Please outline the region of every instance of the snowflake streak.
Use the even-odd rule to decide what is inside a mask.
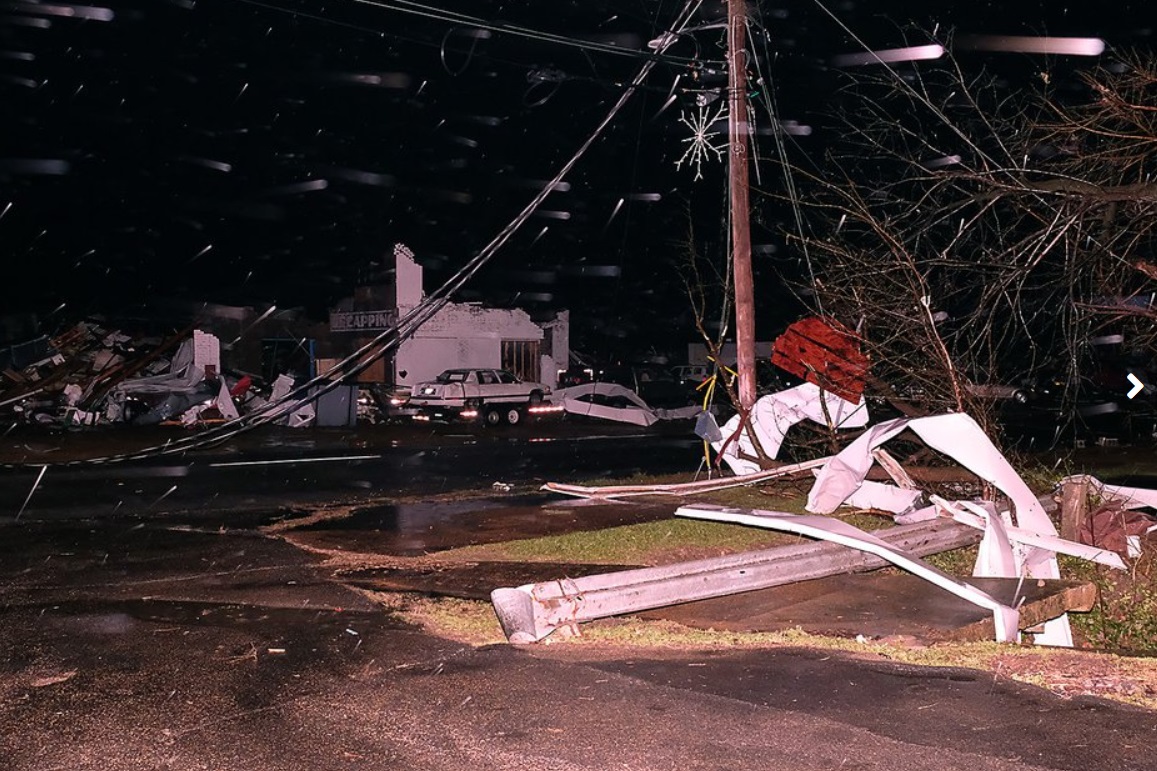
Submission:
[[[706,107],[700,107],[698,113],[690,116],[684,113],[679,120],[692,131],[692,135],[681,140],[687,147],[681,158],[675,164],[676,169],[680,169],[683,164],[687,162],[694,166],[696,171],[695,180],[702,179],[701,166],[709,151],[714,153],[717,160],[721,158],[728,146],[726,142],[718,145],[712,140],[721,133],[709,129],[726,115],[727,110],[724,104],[712,116]]]

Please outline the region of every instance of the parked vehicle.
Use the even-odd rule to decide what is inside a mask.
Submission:
[[[685,364],[673,367],[671,373],[675,380],[681,384],[693,388],[709,378],[714,373],[714,366],[706,364]]]
[[[1066,362],[1043,367],[1016,383],[1014,388],[1004,388],[1010,395],[993,403],[1007,445],[1039,446],[1125,443],[1148,444],[1157,438],[1157,390],[1153,387],[1157,370],[1149,356],[1126,353],[1100,345],[1073,367]],[[1134,384],[1129,378],[1130,374],[1144,385],[1130,397]]]
[[[446,370],[433,381],[420,383],[413,388],[408,406],[417,408],[421,418],[480,420],[486,425],[493,426],[504,422],[511,425],[519,423],[528,412],[542,406],[552,393],[550,387],[540,383],[521,380],[508,371],[499,369],[471,368]]]

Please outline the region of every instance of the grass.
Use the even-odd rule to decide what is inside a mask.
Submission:
[[[434,635],[466,644],[477,646],[505,643],[506,639],[491,605],[487,602],[443,597],[427,597],[370,591],[366,590],[365,594],[373,600],[395,612],[406,621]]]
[[[1153,655],[1157,652],[1157,557],[1151,550],[1128,562],[1129,570],[1125,572],[1062,556],[1061,561],[1062,575],[1092,582],[1098,587],[1098,603],[1090,613],[1074,615],[1073,620],[1077,633],[1093,647],[1108,650],[1120,650]]]
[[[684,556],[703,556],[764,548],[789,542],[785,537],[771,532],[737,527],[732,525],[680,518],[553,536],[460,548],[443,553],[444,557],[457,560],[482,561],[558,562],[584,564],[653,565]]]
[[[1087,473],[1103,478],[1129,476],[1157,476],[1157,453],[1150,451],[1140,451],[1136,448],[1090,448],[1082,450],[1076,450],[1070,455],[1062,459],[1059,467],[1069,469],[1068,473]]]
[[[940,570],[955,576],[964,577],[971,575],[975,564],[978,552],[978,546],[971,546],[927,556],[922,559]]]
[[[654,565],[772,547],[801,541],[799,537],[767,530],[684,518],[672,519],[587,531],[459,548],[440,553],[445,560],[467,561],[559,562],[581,564]],[[804,514],[802,498],[767,494],[754,487],[738,487],[695,496],[687,501],[745,508],[758,508]],[[852,513],[841,519],[865,530],[877,529],[888,524],[886,519],[874,515]],[[675,503],[676,499],[664,496],[663,501]]]

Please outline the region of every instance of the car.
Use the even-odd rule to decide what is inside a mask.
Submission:
[[[417,408],[420,418],[464,419],[469,420],[480,419],[485,425],[493,426],[504,422],[511,425],[519,423],[528,412],[542,407],[551,395],[551,388],[541,383],[521,380],[508,370],[484,368],[462,368],[445,370],[433,381],[420,383],[413,387],[408,406]]]
[[[681,384],[693,388],[697,386],[713,375],[715,366],[706,364],[685,364],[673,367],[671,373],[675,380]]]

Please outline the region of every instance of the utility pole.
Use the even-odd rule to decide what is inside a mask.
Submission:
[[[756,399],[756,382],[754,296],[749,217],[748,145],[749,128],[747,108],[746,57],[746,0],[728,0],[729,138],[729,153],[730,167],[729,180],[732,258],[735,298],[737,361],[740,405],[746,410],[751,409]]]

